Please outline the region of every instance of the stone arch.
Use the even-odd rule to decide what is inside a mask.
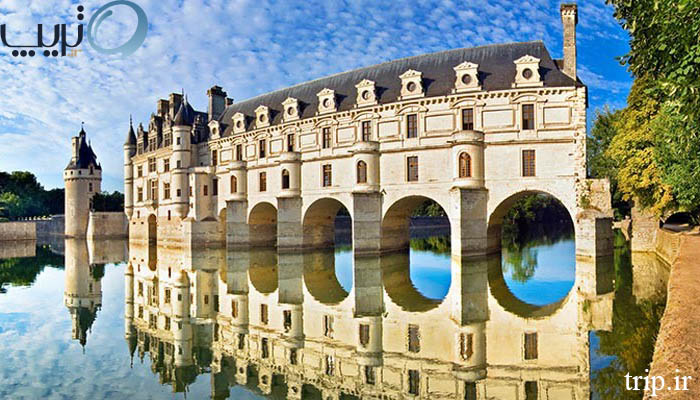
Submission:
[[[439,200],[422,195],[410,195],[396,200],[384,213],[381,223],[381,247],[382,251],[392,251],[408,249],[410,241],[410,217],[414,210],[426,201],[431,200],[438,204],[447,214],[448,210],[447,206]]]
[[[501,247],[502,222],[504,217],[517,201],[529,195],[537,194],[541,194],[549,196],[553,198],[567,210],[573,226],[575,227],[575,211],[570,208],[559,196],[553,194],[548,191],[540,189],[525,189],[511,194],[507,197],[499,202],[495,208],[489,213],[487,227],[487,247],[489,253],[496,253],[500,251]]]
[[[326,248],[335,246],[335,225],[337,212],[343,208],[349,211],[351,209],[338,199],[332,198],[320,198],[315,201],[306,209],[302,220],[303,230],[303,246],[306,248]]]
[[[251,246],[260,246],[260,247],[275,246],[277,239],[277,208],[272,204],[268,202],[261,202],[256,204],[251,208],[248,216],[249,238]]]
[[[337,278],[335,268],[335,252],[332,250],[318,250],[304,254],[304,263],[303,274],[305,286],[309,292],[315,299],[323,304],[328,305],[338,304],[347,297],[349,293],[343,288]]]

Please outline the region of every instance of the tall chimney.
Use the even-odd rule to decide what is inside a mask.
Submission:
[[[564,49],[563,72],[575,80],[577,79],[577,59],[576,36],[576,26],[578,22],[578,18],[577,5],[574,3],[566,3],[561,5],[560,9],[563,27],[564,38],[563,43]]]
[[[79,137],[73,137],[72,140],[72,153],[71,162],[75,163],[76,162],[77,162],[79,146]]]
[[[213,120],[218,119],[221,114],[224,110],[226,106],[226,98],[227,94],[223,91],[221,87],[217,86],[212,86],[207,92],[209,100],[208,113],[208,117],[209,121]]]

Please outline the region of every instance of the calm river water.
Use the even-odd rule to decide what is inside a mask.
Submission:
[[[158,259],[149,261],[149,251],[122,242],[86,243],[68,241],[50,246],[27,244],[4,245],[0,262],[0,399],[230,398],[235,399],[284,398],[361,398],[374,396],[458,399],[585,399],[641,398],[641,393],[624,393],[624,374],[644,375],[652,356],[654,340],[665,303],[666,266],[648,255],[631,254],[623,237],[617,236],[614,260],[576,261],[573,239],[561,239],[552,243],[528,242],[486,260],[459,260],[450,256],[447,237],[437,235],[412,240],[410,253],[355,260],[349,246],[307,255],[277,255],[273,249],[229,254],[222,250],[202,250],[192,254],[158,248]],[[134,278],[126,277],[127,252]]]

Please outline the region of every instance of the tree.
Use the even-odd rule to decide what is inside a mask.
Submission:
[[[98,193],[94,194],[91,200],[91,207],[92,211],[109,212],[116,212],[124,210],[124,197],[122,193],[116,191],[111,194],[107,192]]]
[[[637,127],[648,130],[646,159],[653,155],[653,176],[643,169],[637,169],[646,181],[647,189],[627,193],[642,195],[639,199],[645,208],[650,208],[658,214],[673,207],[696,211],[700,206],[700,190],[698,183],[698,150],[700,146],[700,132],[697,128],[700,117],[700,42],[697,35],[700,30],[700,2],[693,0],[607,0],[615,7],[615,16],[631,35],[630,51],[621,61],[628,66],[638,81],[644,79],[644,95],[653,98],[656,103],[653,116]],[[664,204],[654,205],[654,201],[660,201]],[[649,162],[635,166],[642,168]],[[637,146],[632,152],[641,152]]]

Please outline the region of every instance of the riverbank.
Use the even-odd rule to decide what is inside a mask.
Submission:
[[[671,234],[663,232],[664,236],[672,235],[676,237],[679,245],[677,256],[673,258],[668,287],[667,305],[662,320],[649,373],[650,377],[662,376],[665,383],[664,389],[656,391],[656,397],[652,397],[652,392],[646,392],[644,399],[700,399],[700,291],[700,234]],[[676,376],[691,376],[687,386],[688,391],[676,391]],[[683,381],[681,377],[680,384],[681,389]],[[661,383],[657,380],[657,386]]]

